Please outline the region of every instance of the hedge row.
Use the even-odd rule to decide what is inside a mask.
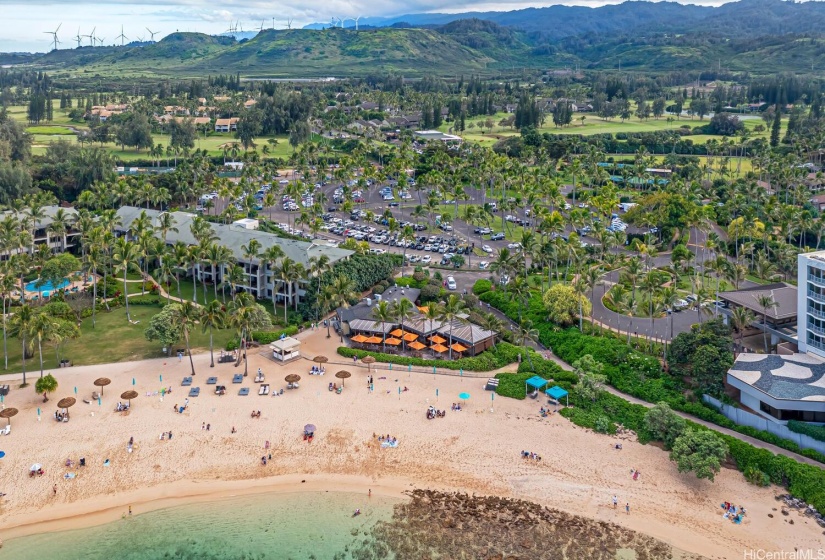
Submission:
[[[787,426],[791,431],[808,436],[819,441],[825,441],[825,426],[818,426],[807,423],[794,420],[790,420],[787,424]]]
[[[338,354],[349,358],[356,356],[360,359],[367,356],[372,356],[379,362],[403,365],[410,365],[454,370],[481,371],[488,371],[495,370],[517,361],[520,354],[524,357],[524,349],[502,341],[494,347],[475,357],[468,357],[452,360],[418,358],[343,347],[338,347]],[[544,360],[531,349],[534,364],[537,359]]]
[[[252,331],[252,340],[260,344],[268,344],[281,338],[281,336],[293,336],[299,332],[298,326],[293,325],[284,329],[273,331]]]

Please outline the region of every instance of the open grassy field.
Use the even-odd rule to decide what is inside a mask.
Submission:
[[[131,305],[130,310],[132,320],[140,323],[132,324],[127,322],[125,307],[97,314],[97,325],[93,329],[91,317],[83,320],[80,327],[81,335],[78,339],[65,342],[61,350],[61,358],[71,360],[74,365],[85,365],[155,358],[163,356],[161,343],[147,341],[144,334],[152,317],[160,311],[160,307],[152,305]],[[22,348],[19,340],[10,338],[8,342],[9,360],[9,372],[17,372],[22,370]],[[191,334],[191,345],[194,351],[208,351],[209,339],[208,333],[203,334],[199,328]],[[235,336],[233,330],[222,330],[214,332],[214,348],[219,349]],[[43,345],[45,369],[53,369],[58,365],[54,348],[50,345]],[[36,349],[34,357],[26,360],[26,369],[33,374],[31,380],[39,376],[39,360]]]

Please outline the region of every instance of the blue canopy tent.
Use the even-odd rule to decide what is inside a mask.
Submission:
[[[544,392],[545,394],[558,402],[563,396],[566,401],[566,406],[569,406],[568,393],[569,392],[558,386],[554,386]]]
[[[547,385],[548,381],[536,375],[526,380],[526,392],[527,394],[530,390],[531,387],[536,393],[540,390]]]

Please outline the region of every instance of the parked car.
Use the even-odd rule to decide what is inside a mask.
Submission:
[[[497,233],[493,233],[490,238],[491,241],[496,241],[505,239],[504,233],[503,232],[499,232]]]
[[[422,264],[428,264],[430,263],[432,259],[430,255],[424,255],[421,260]]]
[[[488,269],[489,265],[489,262],[487,261],[482,261],[480,262],[479,262],[478,266],[480,270],[484,270]]]
[[[491,246],[484,244],[486,245],[482,245],[481,249],[486,253],[492,253],[493,251],[492,247],[489,247]]]
[[[456,290],[457,288],[457,284],[454,278],[455,277],[449,276],[447,279],[447,288],[450,290]]]

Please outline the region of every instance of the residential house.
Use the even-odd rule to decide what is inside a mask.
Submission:
[[[217,119],[215,122],[215,132],[229,132],[236,131],[239,118],[232,117],[234,118]]]

